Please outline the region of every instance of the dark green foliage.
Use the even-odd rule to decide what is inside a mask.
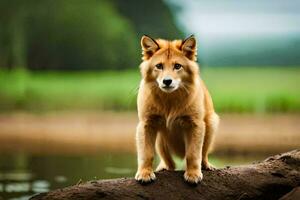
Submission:
[[[150,36],[154,38],[161,38],[173,40],[174,39],[179,39],[184,37],[183,33],[179,31],[175,24],[175,20],[174,20],[170,10],[169,9],[166,4],[165,4],[160,0],[143,1],[139,0],[115,0],[118,10],[132,22],[137,33],[139,37],[145,34]]]
[[[0,4],[0,67],[9,68],[24,67],[35,70],[48,69],[78,70],[81,69],[124,69],[137,67],[140,60],[140,37],[143,31],[149,34],[174,37],[179,35],[168,9],[161,0],[149,1],[124,1],[90,0],[91,1],[77,0],[72,1],[64,0],[44,0],[36,1],[2,0]],[[151,16],[151,9],[160,15],[156,17]]]

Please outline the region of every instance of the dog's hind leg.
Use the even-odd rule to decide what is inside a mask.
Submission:
[[[206,129],[203,146],[202,153],[202,168],[206,170],[212,170],[215,168],[209,163],[208,159],[208,156],[210,148],[212,145],[216,132],[218,128],[219,122],[219,118],[217,114],[216,113],[212,113],[214,114],[208,115],[205,119]]]
[[[161,133],[160,132],[157,136],[156,147],[157,152],[160,158],[160,162],[156,169],[156,171],[169,170],[174,170],[175,168],[175,163],[173,160],[168,147],[161,135]]]

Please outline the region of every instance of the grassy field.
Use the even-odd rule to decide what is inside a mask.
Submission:
[[[111,71],[99,72],[30,72],[22,70],[12,71],[2,71],[0,73],[0,111],[4,112],[18,110],[41,111],[58,110],[79,109],[102,110],[134,110],[136,106],[136,97],[138,85],[140,77],[138,70],[132,71],[123,71],[115,72]],[[202,71],[202,76],[211,92],[218,112],[255,112],[259,113],[270,112],[300,112],[300,68],[283,68],[259,67],[253,68],[204,68]]]

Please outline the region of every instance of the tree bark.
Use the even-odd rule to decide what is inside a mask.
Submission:
[[[299,195],[300,177],[300,149],[285,153],[273,156],[268,158],[264,161],[245,166],[235,167],[227,167],[222,169],[218,169],[214,171],[203,171],[204,177],[201,183],[196,186],[191,186],[184,182],[183,175],[183,171],[165,171],[156,173],[157,177],[155,182],[145,185],[141,185],[132,178],[126,178],[107,180],[92,181],[85,183],[37,195],[31,198],[32,200],[57,199],[63,200],[68,199],[76,200],[83,199],[87,200],[91,199],[95,200],[100,199],[182,199],[212,200],[217,199],[223,200],[230,199],[273,199],[286,198],[293,199],[293,195]]]

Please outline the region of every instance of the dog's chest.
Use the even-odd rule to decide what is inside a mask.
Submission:
[[[157,127],[159,131],[160,130],[161,130],[165,132],[176,132],[182,129],[187,129],[187,128],[192,126],[193,121],[191,116],[187,115],[183,115],[171,116],[169,115],[165,116],[159,115],[155,115],[150,118],[152,118],[151,122],[152,120],[153,125]]]

